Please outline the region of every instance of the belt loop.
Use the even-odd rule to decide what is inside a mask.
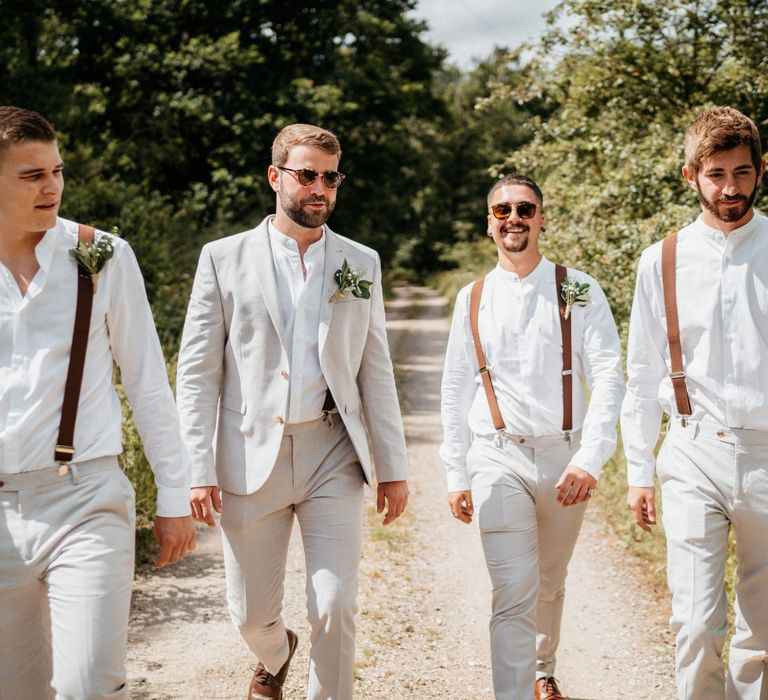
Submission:
[[[80,481],[80,477],[79,470],[76,464],[70,463],[69,467],[73,485],[78,485]]]

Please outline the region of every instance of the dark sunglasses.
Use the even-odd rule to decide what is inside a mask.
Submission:
[[[524,201],[516,204],[504,203],[499,203],[492,206],[491,211],[494,217],[499,220],[506,220],[511,214],[513,210],[516,210],[518,216],[524,220],[529,220],[534,217],[538,208],[536,203],[528,202]]]
[[[333,189],[337,188],[345,178],[345,175],[337,171],[327,171],[322,174],[311,168],[294,169],[282,166],[274,166],[279,169],[290,173],[301,186],[309,186],[313,184],[319,176],[321,177],[323,184],[326,188]]]

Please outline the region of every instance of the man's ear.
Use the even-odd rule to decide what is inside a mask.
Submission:
[[[279,188],[279,182],[280,170],[276,167],[273,164],[268,167],[267,175],[268,181],[273,191],[278,192]]]
[[[687,181],[691,188],[698,193],[698,187],[695,174],[685,165],[682,168],[682,175]]]

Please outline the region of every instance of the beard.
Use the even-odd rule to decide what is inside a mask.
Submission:
[[[707,199],[699,187],[697,191],[698,193],[701,205],[717,219],[725,223],[732,223],[741,220],[751,209],[756,196],[758,185],[757,180],[751,194],[748,197],[743,195],[730,196],[722,196],[715,201]],[[733,202],[740,202],[741,206],[725,206],[725,203],[731,203]]]
[[[279,193],[280,202],[283,209],[287,216],[293,221],[300,226],[311,229],[317,228],[325,224],[334,209],[335,201],[331,202],[324,196],[317,197],[313,195],[297,200],[291,197],[281,189]],[[323,202],[325,204],[325,208],[321,210],[316,210],[304,209],[307,204]]]
[[[524,224],[519,224],[513,227],[506,225],[502,227],[499,233],[499,244],[508,252],[517,253],[522,252],[527,248],[529,240],[529,235],[530,228]],[[514,231],[512,236],[506,235]]]

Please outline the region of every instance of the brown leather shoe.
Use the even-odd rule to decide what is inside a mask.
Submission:
[[[248,695],[246,700],[281,700],[283,696],[282,691],[282,687],[286,678],[291,660],[297,646],[298,638],[296,634],[289,629],[286,629],[289,646],[289,653],[288,658],[276,675],[271,675],[260,661],[256,667],[251,682]]]
[[[561,692],[554,677],[549,677],[547,678],[541,678],[537,680],[535,685],[534,700],[568,700]]]

